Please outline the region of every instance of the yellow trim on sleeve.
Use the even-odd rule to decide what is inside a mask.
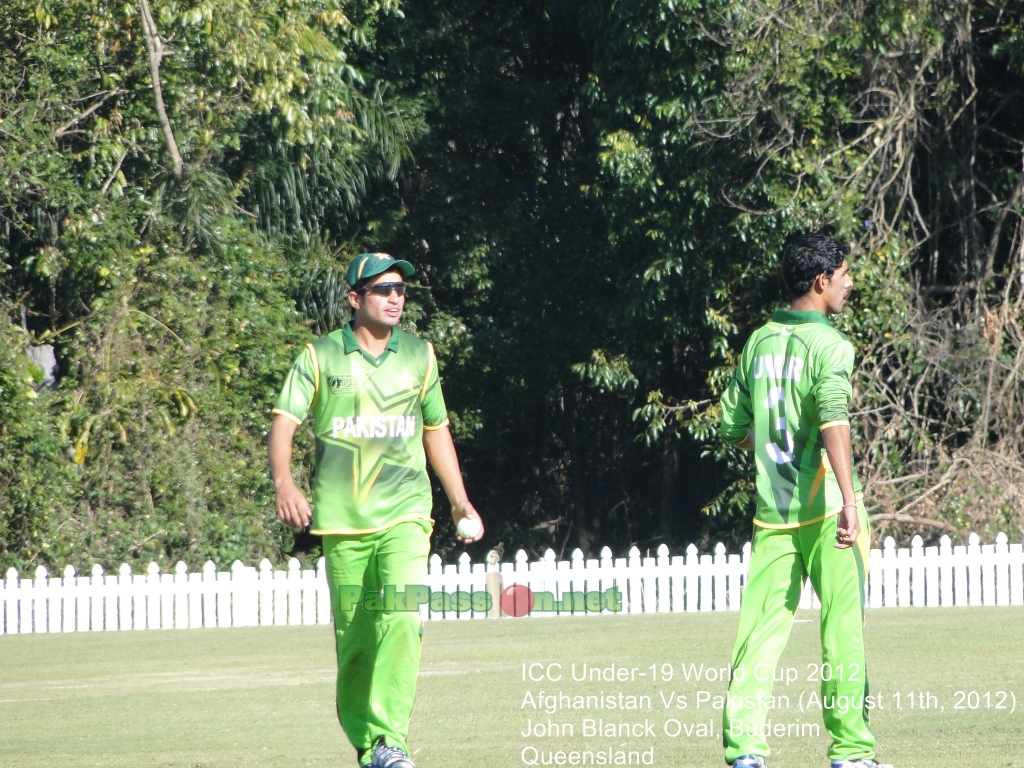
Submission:
[[[423,428],[424,431],[432,431],[440,429],[449,426],[450,421],[447,417],[442,423],[435,425],[424,425]]]
[[[313,366],[314,384],[314,395],[310,406],[313,407],[317,404],[320,387],[320,372],[317,354],[312,341],[306,345],[311,357],[311,361]]]
[[[301,425],[303,420],[298,418],[292,414],[286,411],[281,409],[276,408],[272,410],[273,415],[274,414],[283,416],[295,422],[296,424]]]
[[[435,352],[433,346],[430,342],[427,342],[428,352],[427,370],[426,371],[420,393],[420,402],[422,402],[425,396],[434,367],[436,361],[435,356]]]
[[[820,425],[819,430],[823,430],[830,427],[839,426],[850,426],[850,420],[835,420],[833,421],[826,422]]]

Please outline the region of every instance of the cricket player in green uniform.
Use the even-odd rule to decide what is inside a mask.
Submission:
[[[335,624],[338,663],[337,706],[340,723],[356,750],[360,766],[414,768],[406,743],[419,666],[423,626],[409,594],[425,591],[433,495],[425,467],[429,459],[448,496],[456,525],[466,517],[477,524],[473,535],[463,541],[476,541],[483,536],[482,522],[467,497],[448,423],[432,345],[398,329],[412,265],[381,253],[358,255],[347,272],[352,322],[306,346],[289,373],[276,406],[268,444],[278,515],[286,524],[322,535]],[[312,413],[316,447],[316,468],[312,507],[293,481],[290,466],[294,431]]]
[[[726,441],[755,453],[757,504],[752,551],[732,659],[733,674],[722,721],[726,761],[737,768],[763,768],[770,751],[766,738],[775,668],[789,637],[805,578],[809,577],[822,605],[820,633],[822,648],[821,693],[824,722],[833,740],[827,753],[833,768],[892,768],[875,762],[875,740],[868,726],[869,693],[863,641],[864,593],[870,536],[858,479],[852,464],[848,410],[855,351],[848,338],[831,327],[828,316],[841,313],[852,285],[847,261],[848,247],[825,235],[798,235],[784,247],[781,272],[793,302],[788,310],[777,310],[770,322],[755,332],[745,345],[735,376],[722,399],[722,436]]]

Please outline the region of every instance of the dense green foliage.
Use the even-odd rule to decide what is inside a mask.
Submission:
[[[287,255],[316,238],[316,218],[293,220],[276,200],[291,178],[273,162],[286,157],[294,168],[315,168],[325,190],[318,197],[321,214],[340,219],[349,212],[369,178],[395,172],[406,145],[403,104],[383,101],[381,89],[347,62],[353,52],[371,45],[373,25],[388,3],[213,3],[157,3],[156,20],[165,49],[159,75],[175,142],[184,162],[179,175],[158,119],[139,6],[85,1],[49,6],[20,1],[4,5],[0,63],[3,295],[10,323],[4,325],[3,445],[0,451],[0,529],[5,563],[116,561],[127,559],[249,560],[290,548],[290,537],[273,518],[263,442],[272,400],[296,349],[311,336],[295,303],[301,269]],[[61,363],[60,387],[36,394],[19,346],[54,340]]]
[[[852,244],[857,298],[840,323],[859,346],[857,455],[876,522],[902,534],[993,529],[1021,535],[1022,436],[1022,119],[1023,3],[963,4],[917,0],[836,3],[805,0],[578,2],[531,0],[496,6],[462,0],[168,1],[145,3],[11,1],[0,12],[0,320],[0,565],[278,557],[295,543],[274,518],[263,445],[272,400],[298,344],[346,319],[343,268],[361,250],[388,250],[420,266],[406,322],[435,343],[470,493],[491,528],[486,544],[622,549],[746,538],[752,504],[749,460],[716,440],[717,399],[745,337],[782,299],[775,270],[782,243],[792,231],[831,228]],[[55,343],[61,370],[57,390],[42,389],[24,347]],[[450,523],[440,502],[437,547],[450,549]],[[308,449],[295,469],[308,477]],[[155,30],[164,56],[152,56]]]

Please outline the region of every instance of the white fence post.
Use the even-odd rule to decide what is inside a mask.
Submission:
[[[76,571],[73,566],[69,565],[64,568],[63,588],[63,601],[62,632],[74,632],[78,630],[79,604],[77,585]],[[0,614],[0,634],[2,634],[2,614]]]
[[[924,582],[925,562],[923,548],[923,538],[919,535],[915,535],[912,540],[911,547],[908,553],[909,561],[909,571],[910,605],[917,607],[924,606],[925,595]]]
[[[18,571],[12,567],[7,570],[0,592],[0,634],[15,634],[19,632],[19,625],[17,619],[17,609],[18,601],[16,591],[19,587],[19,580]]]
[[[656,609],[658,613],[668,613],[671,609],[671,598],[672,576],[668,546],[663,543],[658,547],[655,562],[657,575],[654,582],[657,598]]]
[[[587,569],[587,562],[582,549],[577,548],[572,551],[569,562],[559,564],[559,570],[563,571],[562,576],[565,587],[562,594],[563,606],[563,613],[568,613],[579,616],[586,616],[585,594],[588,588]],[[654,578],[651,577],[651,589],[654,589]],[[654,562],[652,557],[651,562],[651,568],[654,572]],[[652,611],[657,607],[652,604]]]
[[[1009,551],[1008,538],[1005,533],[1001,532],[997,535],[994,547],[993,563],[994,575],[994,600],[993,604],[1004,606],[1009,605]]]
[[[287,625],[301,625],[302,621],[301,610],[301,563],[295,558],[290,558],[287,565],[288,569],[287,576],[286,596],[287,606]]]
[[[58,633],[62,631],[63,595],[63,584],[61,576],[58,576],[47,579],[46,600],[46,617],[47,631],[51,633]]]
[[[972,533],[969,538],[968,551],[968,578],[969,604],[973,606],[989,605],[987,591],[991,589],[990,578],[986,578],[986,571],[991,571],[990,564],[986,564],[984,557],[985,553],[980,543],[980,538],[976,533]]]
[[[32,626],[31,607],[32,597],[30,591],[33,585],[31,579],[21,579],[19,583],[19,592],[17,605],[16,609],[19,628],[19,633],[26,634],[32,632]]]
[[[231,627],[233,620],[231,598],[232,600],[232,573],[229,571],[216,573],[215,588],[217,627]]]
[[[605,546],[601,550],[598,562],[594,565],[597,572],[597,588],[603,592],[613,588],[619,588],[619,584],[616,576],[615,562],[612,551],[609,547]]]
[[[174,573],[172,577],[172,587],[171,608],[173,615],[173,622],[171,626],[176,629],[189,628],[189,601],[187,564],[180,561],[174,565]]]
[[[159,573],[157,590],[159,590],[160,600],[159,617],[161,629],[171,629],[175,627],[174,615],[175,587],[175,574],[168,572],[166,573]]]
[[[937,569],[939,573],[940,605],[948,607],[954,605],[953,598],[953,576],[952,557],[953,551],[950,537],[944,534],[940,539]]]
[[[899,603],[897,571],[896,561],[898,556],[893,536],[887,536],[883,543],[882,562],[883,607],[898,607]]]
[[[41,565],[36,568],[34,581],[31,614],[34,633],[43,633],[47,632],[46,594],[47,590],[47,569]]]
[[[203,599],[203,585],[204,571],[187,573],[187,601],[188,619],[187,626],[191,628],[199,628],[204,626]]]
[[[201,602],[202,626],[206,628],[218,627],[216,612],[216,565],[211,561],[207,561],[203,567],[201,577],[201,591],[200,596]]]
[[[968,605],[968,570],[966,561],[967,553],[967,547],[959,544],[952,547],[952,556],[949,561],[952,571],[952,584],[953,592],[951,605]]]
[[[727,567],[728,560],[725,545],[719,541],[715,546],[712,561],[714,570],[712,574],[713,610],[717,612],[728,610],[726,593],[727,587]]]
[[[149,563],[142,585],[144,596],[146,627],[150,629],[160,629],[162,616],[160,603],[161,599],[160,586],[160,567],[154,562]]]
[[[713,608],[713,556],[709,554],[698,556],[699,576],[699,603],[698,607],[699,611],[704,612],[711,611]]]
[[[459,557],[457,570],[459,577],[457,588],[458,591],[472,595],[472,566],[471,559],[468,552],[463,551]],[[461,600],[458,605],[457,618],[460,620],[468,620],[473,618],[473,613],[471,607],[465,608]]]
[[[982,570],[982,556],[980,544],[980,538],[975,532],[969,536],[966,558],[967,592],[968,599],[966,604],[973,606],[984,605],[981,580]]]
[[[938,546],[929,546],[923,551],[924,561],[922,570],[924,574],[924,605],[931,607],[938,606],[940,602],[940,581],[938,561],[939,551]]]
[[[1024,543],[1009,544],[1008,559],[1009,563],[1009,604],[1014,605],[1024,605]]]
[[[146,606],[146,599],[144,591],[146,576],[142,575],[134,576],[130,564],[123,563],[119,566],[116,581],[118,589],[113,599],[116,604],[116,628],[120,630],[144,630],[148,628]]]
[[[628,605],[627,613],[641,613],[643,609],[643,583],[640,566],[642,565],[639,548],[634,546],[629,550],[625,565],[625,578],[626,588],[623,596]]]
[[[91,575],[88,580],[88,603],[89,621],[87,629],[93,631],[100,631],[104,629],[103,617],[104,613],[103,582],[103,569],[101,565],[95,563],[91,570]]]
[[[910,587],[911,581],[911,570],[910,561],[911,553],[909,548],[898,548],[896,551],[896,573],[897,605],[900,607],[909,607],[911,604],[911,591]]]

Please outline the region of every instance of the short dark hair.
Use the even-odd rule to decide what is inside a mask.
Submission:
[[[790,238],[783,250],[781,264],[782,276],[791,298],[795,299],[807,294],[818,275],[824,274],[826,278],[831,278],[836,270],[840,268],[850,250],[848,246],[827,235],[804,233]]]
[[[350,286],[349,290],[357,293],[362,294],[373,278],[375,276],[370,276],[372,277],[363,278],[359,280],[354,284]]]

